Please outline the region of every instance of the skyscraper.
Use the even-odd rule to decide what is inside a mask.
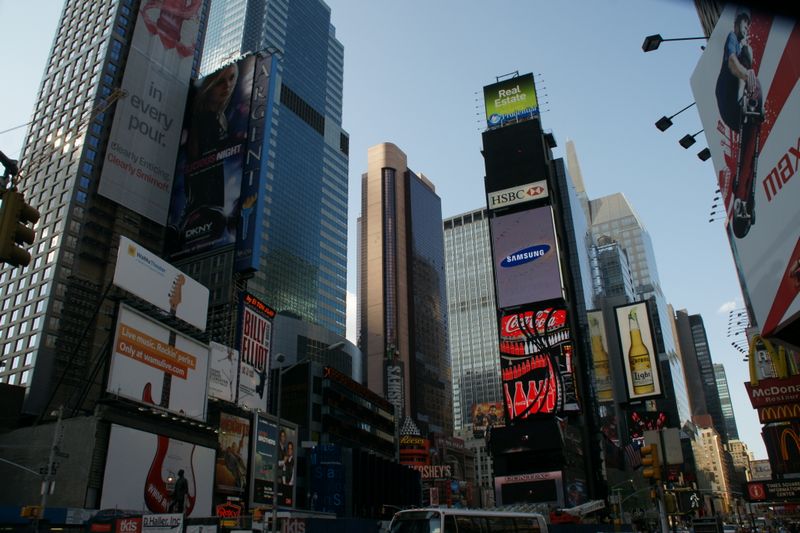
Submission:
[[[728,441],[739,440],[739,436],[729,389],[724,365],[715,363],[713,366],[722,414],[725,422],[725,429]]]
[[[403,417],[414,421],[422,433],[437,432],[452,435],[453,422],[449,350],[447,332],[445,261],[440,198],[436,194],[434,186],[425,176],[408,169],[406,154],[390,142],[370,147],[368,154],[368,170],[362,177],[362,208],[359,220],[359,346],[367,358],[366,369],[368,387],[378,394],[386,395]]]
[[[454,427],[458,430],[470,423],[472,406],[481,403],[501,401],[499,341],[496,326],[496,309],[488,215],[485,208],[444,219],[444,233],[448,304],[448,330],[450,342],[452,367]]]
[[[163,228],[162,215],[149,209],[168,195],[175,154],[170,148],[161,149],[161,142],[174,147],[178,140],[167,124],[180,123],[189,79],[198,69],[207,2],[200,3],[178,13],[130,0],[81,1],[66,0],[21,156],[19,189],[40,213],[30,266],[22,268],[3,267],[0,279],[2,358],[0,381],[28,387],[24,411],[34,414],[61,403],[75,409],[91,409],[101,381],[102,352],[113,324],[114,303],[106,298],[114,272],[115,250],[122,234],[153,250],[160,251]],[[138,103],[160,108],[165,125],[144,123],[132,108]],[[149,169],[136,164],[114,139],[115,131],[148,160]],[[126,163],[142,174],[122,175],[122,186],[115,181]],[[160,140],[155,148],[146,138],[148,134]]]
[[[306,321],[319,324],[343,337],[346,323],[347,214],[349,137],[342,127],[343,49],[330,22],[330,8],[321,0],[216,0],[211,7],[201,69],[202,73],[208,73],[244,53],[266,49],[275,54],[280,85],[274,105],[266,186],[268,195],[264,215],[259,269],[246,287],[277,310],[293,312]]]

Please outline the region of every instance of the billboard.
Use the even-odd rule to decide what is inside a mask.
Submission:
[[[250,293],[244,292],[240,297],[238,330],[237,336],[240,353],[238,405],[253,409],[266,407],[267,389],[267,375],[269,368],[272,320],[275,315],[275,311]]]
[[[794,419],[793,421],[776,423],[763,427],[762,435],[767,451],[773,475],[796,474],[800,473],[800,421]]]
[[[528,308],[517,312],[503,314],[500,321],[500,339],[501,377],[507,421],[526,418],[533,415],[545,414],[550,415],[567,411],[579,411],[579,406],[573,371],[574,346],[566,308]]]
[[[122,304],[119,309],[109,372],[107,391],[111,394],[144,403],[158,406],[166,410],[191,418],[205,421],[208,378],[208,347],[196,341],[158,323]]]
[[[613,386],[612,375],[608,353],[608,340],[606,334],[605,323],[602,311],[598,310],[587,311],[587,317],[589,325],[589,330],[591,346],[593,371],[592,376],[595,393],[597,401],[601,403],[613,402],[614,398],[613,393]]]
[[[501,309],[558,298],[562,298],[562,281],[558,249],[551,206],[544,206],[507,215],[492,218],[490,224],[496,282],[497,305]]]
[[[310,505],[312,510],[320,512],[330,512],[342,516],[346,510],[346,470],[343,462],[341,448],[336,444],[318,444],[311,453]]]
[[[485,402],[472,405],[471,418],[474,433],[483,433],[490,427],[494,428],[503,426],[505,425],[503,415],[504,410],[502,402]]]
[[[800,116],[800,45],[797,38],[798,26],[796,21],[758,11],[728,6],[722,13],[691,78],[691,84],[705,132],[726,211],[731,245],[745,291],[763,335],[770,335],[800,313],[799,283],[800,267],[800,180],[795,176],[800,158],[797,127]]]
[[[221,411],[218,439],[218,453],[215,466],[216,491],[225,494],[230,494],[243,497],[247,480],[247,467],[249,456],[249,440],[251,423],[248,419],[226,413]]]
[[[616,307],[615,313],[625,376],[628,399],[632,401],[660,396],[662,392],[660,380],[658,355],[653,340],[653,336],[646,303],[640,302]]]
[[[542,180],[501,190],[490,192],[487,196],[487,206],[491,210],[545,198],[549,196],[549,194],[546,180]]]
[[[166,224],[176,154],[180,137],[180,130],[194,57],[194,50],[199,28],[199,10],[201,3],[194,3],[187,7],[172,8],[170,3],[149,3],[142,4],[137,17],[121,87],[127,96],[118,100],[104,161],[98,193],[162,225]]]
[[[237,379],[239,371],[239,351],[234,349],[212,341],[209,346],[210,358],[210,365],[208,387],[208,393],[209,397],[229,402],[235,402],[236,398],[237,384]]]
[[[549,472],[540,472],[503,476],[495,476],[494,481],[496,506],[507,505],[515,503],[553,503],[560,507],[564,506],[562,471],[551,471]]]
[[[184,508],[186,516],[210,516],[212,511],[212,497],[214,466],[214,450],[175,439],[112,424],[111,428],[100,507],[104,509],[145,509],[158,514],[172,512],[172,488],[179,471],[183,472],[189,488]]]
[[[285,507],[294,507],[295,503],[296,473],[296,451],[298,443],[297,426],[282,420],[278,431],[276,420],[270,416],[256,415],[256,432],[253,447],[251,505],[272,505],[273,497],[273,484],[276,471],[278,476],[278,505]]]
[[[539,108],[534,81],[533,74],[529,73],[486,86],[483,89],[487,127],[491,128],[502,126],[508,123],[528,119],[539,115]]]
[[[118,251],[113,283],[117,286],[152,304],[178,318],[204,331],[206,327],[209,296],[208,289],[145,248],[126,237],[121,236]]]
[[[265,159],[268,151],[263,147],[269,136],[264,130],[270,126],[272,88],[274,82],[271,55],[249,55],[196,81],[191,89],[175,171],[175,182],[169,210],[167,247],[166,252],[171,260],[178,260],[236,244],[236,271],[255,270],[258,258],[252,257],[260,242],[263,201],[262,183],[267,169]]]

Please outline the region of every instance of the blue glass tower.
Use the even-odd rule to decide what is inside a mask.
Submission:
[[[348,185],[348,135],[342,128],[343,48],[330,21],[330,9],[322,0],[217,0],[212,4],[200,72],[208,73],[241,54],[267,49],[275,54],[279,82],[274,105],[266,188],[266,199],[259,269],[247,285],[248,289],[277,310],[293,312],[304,320],[321,325],[343,337],[346,321],[347,205]]]

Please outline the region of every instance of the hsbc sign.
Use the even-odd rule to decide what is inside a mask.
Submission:
[[[487,203],[490,210],[539,199],[544,198],[548,196],[547,182],[543,180],[494,192],[487,195]]]

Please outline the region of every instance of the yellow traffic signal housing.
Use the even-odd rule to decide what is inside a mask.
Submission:
[[[263,520],[263,516],[264,514],[263,509],[259,508],[254,508],[252,511],[252,520],[255,522],[260,522]]]
[[[23,194],[15,190],[11,189],[3,191],[0,209],[0,261],[16,266],[26,266],[30,263],[31,255],[29,251],[17,245],[32,244],[35,238],[35,232],[28,224],[35,224],[40,216],[39,212],[31,206],[26,204]]]
[[[659,452],[657,444],[651,444],[641,448],[640,452],[642,459],[642,463],[644,467],[643,474],[644,478],[649,478],[655,481],[660,481],[662,476]]]

